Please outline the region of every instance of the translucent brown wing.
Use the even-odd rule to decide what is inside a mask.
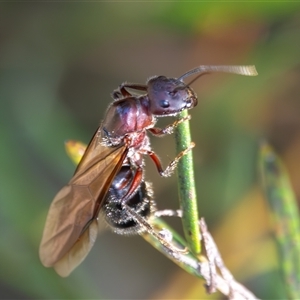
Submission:
[[[62,276],[67,276],[85,257],[93,245],[97,234],[97,220],[98,214],[110,186],[115,176],[121,167],[124,160],[127,154],[128,149],[124,144],[116,147],[107,147],[101,144],[99,134],[101,127],[95,134],[87,148],[84,155],[77,168],[73,177],[68,184],[61,189],[55,197],[50,207],[46,222],[42,239],[40,246],[40,259],[44,266],[49,267],[54,266],[57,272]]]
[[[91,249],[95,242],[98,232],[98,224],[97,219],[93,219],[93,220],[89,225],[85,231],[81,234],[79,238],[67,253],[59,260],[52,266],[60,276],[65,277],[69,275],[85,258]]]

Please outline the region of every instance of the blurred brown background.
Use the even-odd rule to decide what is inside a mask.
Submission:
[[[191,123],[193,139],[197,145],[194,151],[196,181],[200,215],[205,217],[227,264],[237,279],[242,282],[260,298],[276,299],[285,297],[283,284],[277,269],[278,258],[271,231],[267,205],[264,200],[257,174],[257,158],[259,142],[262,137],[267,138],[286,162],[296,194],[300,198],[300,63],[300,4],[295,2],[198,3],[192,2],[48,2],[8,2],[0,4],[0,114],[1,118],[0,213],[0,295],[2,299],[63,299],[213,299],[221,295],[208,296],[204,293],[203,282],[184,272],[139,237],[129,238],[115,235],[107,231],[99,236],[95,246],[83,264],[67,279],[59,278],[53,270],[44,268],[38,260],[38,248],[48,208],[55,194],[70,178],[75,168],[64,152],[64,140],[72,139],[88,142],[112,100],[109,94],[123,81],[144,83],[149,76],[160,75],[176,77],[199,65],[210,64],[255,64],[260,76],[252,77],[217,74],[202,77],[192,85],[199,98],[199,105],[193,110]],[[176,176],[162,180],[147,158],[147,179],[153,182],[155,195],[159,208],[177,208]],[[162,139],[152,138],[153,149],[159,154],[165,164],[174,157],[173,136]],[[180,228],[180,221],[169,220],[176,228]],[[158,121],[163,124],[172,122],[170,118]]]

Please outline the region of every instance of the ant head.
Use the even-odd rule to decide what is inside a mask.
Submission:
[[[200,66],[187,72],[178,78],[169,78],[162,76],[153,77],[147,82],[148,88],[147,90],[150,104],[150,109],[153,114],[157,116],[166,116],[175,115],[183,110],[192,108],[196,106],[198,101],[196,95],[189,85],[202,75],[217,72],[221,72],[230,73],[248,76],[256,76],[257,72],[254,66]],[[195,74],[198,76],[188,84],[183,83],[183,79]]]
[[[164,76],[159,76],[151,78],[147,83],[149,89],[147,90],[150,104],[150,109],[153,114],[157,116],[166,116],[175,115],[183,110],[192,108],[197,105],[197,97],[193,90],[189,86],[185,84],[181,81],[177,79],[172,78],[168,78]]]

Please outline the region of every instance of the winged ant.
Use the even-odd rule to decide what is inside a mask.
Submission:
[[[166,247],[173,248],[161,235],[155,232],[148,220],[156,210],[152,195],[150,184],[144,181],[144,155],[148,155],[154,163],[160,175],[165,177],[171,175],[181,157],[194,147],[193,143],[186,149],[177,155],[164,171],[159,158],[151,148],[147,131],[156,136],[161,136],[172,133],[175,127],[190,118],[179,119],[165,128],[154,127],[158,117],[174,116],[185,110],[195,107],[198,101],[195,93],[189,85],[184,83],[183,79],[194,74],[198,74],[196,78],[206,73],[217,72],[223,72],[254,76],[256,72],[254,66],[200,66],[184,74],[178,78],[168,78],[164,76],[156,76],[149,79],[145,85],[139,84],[123,83],[111,94],[114,100],[109,107],[103,121],[92,138],[70,182],[57,193],[50,207],[45,226],[39,252],[41,261],[45,267],[53,267],[60,276],[68,276],[72,270],[82,262],[94,244],[98,230],[97,217],[102,210],[108,223],[117,234],[133,234],[147,232],[153,235]]]

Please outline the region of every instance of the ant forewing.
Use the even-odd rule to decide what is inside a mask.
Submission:
[[[53,267],[60,276],[67,276],[85,258],[95,241],[98,230],[97,218],[102,209],[106,219],[116,233],[140,233],[142,229],[137,225],[150,216],[155,208],[152,198],[152,191],[144,180],[144,163],[143,156],[148,155],[154,162],[161,176],[169,176],[175,168],[180,158],[194,147],[193,143],[185,150],[178,154],[164,171],[158,157],[151,149],[147,131],[159,136],[172,133],[174,128],[187,119],[181,119],[164,128],[154,127],[157,117],[176,115],[184,110],[192,108],[197,105],[197,97],[193,90],[182,81],[187,76],[212,72],[226,72],[244,75],[256,75],[254,66],[201,66],[186,73],[177,79],[158,76],[149,79],[146,85],[124,83],[113,94],[114,102],[110,105],[103,121],[90,142],[70,182],[57,193],[50,207],[40,247],[40,258],[44,266]],[[149,226],[142,226],[152,233],[164,244],[163,240]],[[139,96],[133,96],[127,89],[145,92]]]
[[[70,182],[59,191],[55,197],[50,207],[40,247],[40,258],[43,264],[47,267],[53,266],[55,268],[56,264],[65,257],[74,260],[79,259],[78,264],[83,260],[95,241],[98,229],[97,221],[96,221],[101,203],[109,189],[116,174],[119,170],[127,154],[128,150],[125,146],[113,147],[107,147],[101,144],[99,140],[98,133],[96,133],[87,148]],[[80,250],[82,245],[85,250]]]

